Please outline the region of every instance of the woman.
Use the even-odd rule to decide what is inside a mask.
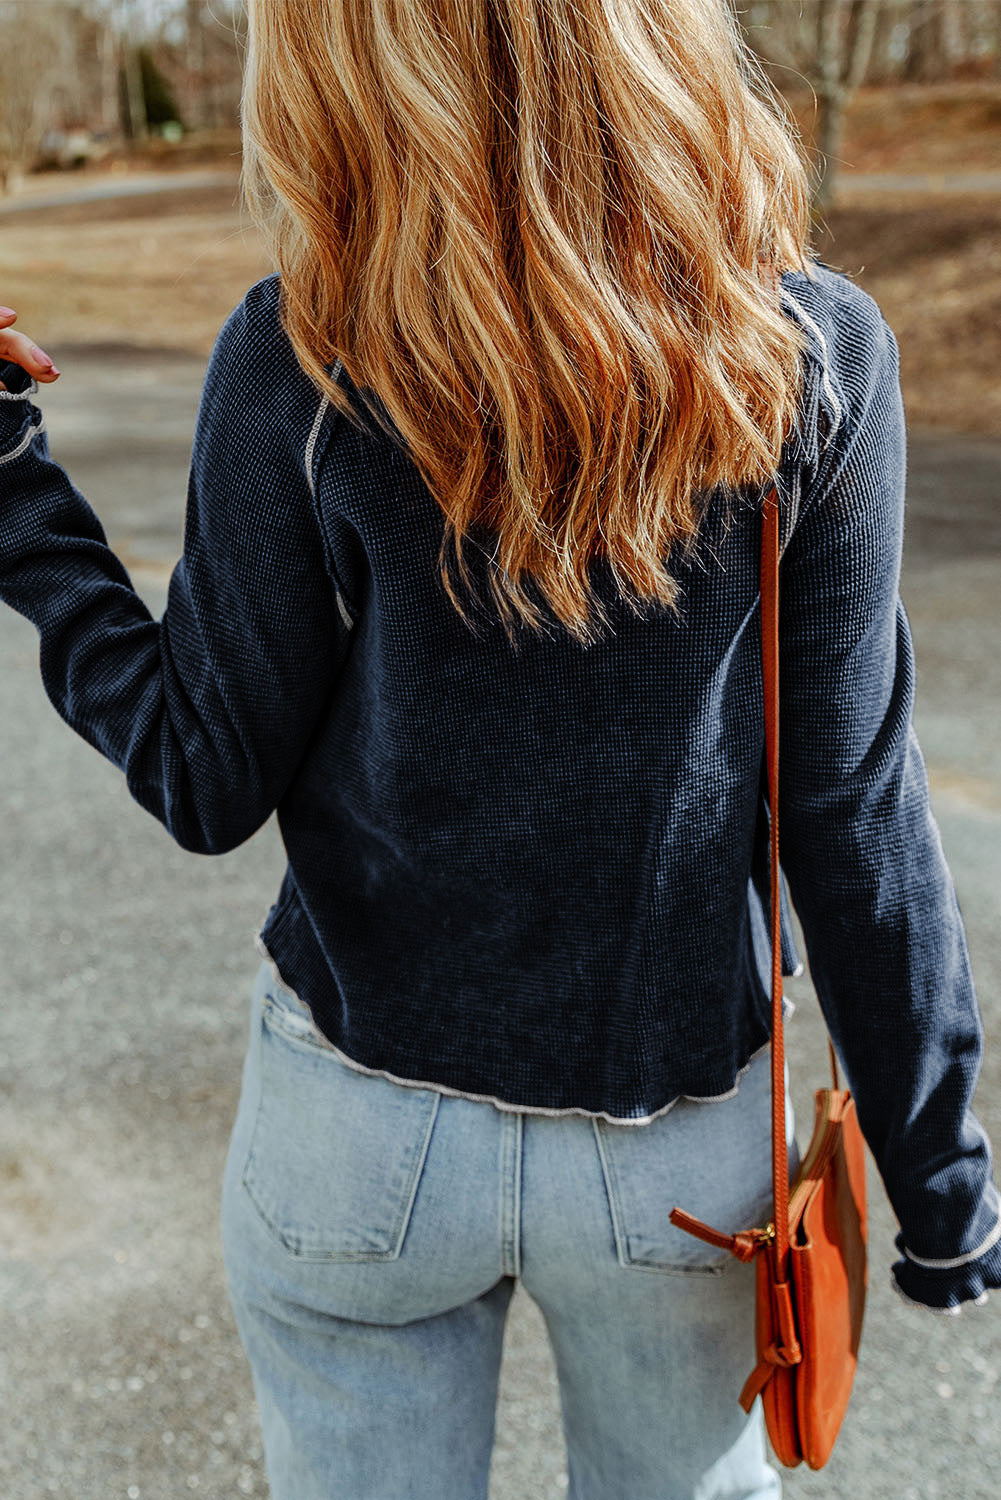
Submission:
[[[223,1182],[222,1240],[234,1311],[253,1374],[275,1500],[486,1496],[504,1316],[518,1278],[543,1310],[556,1354],[573,1500],[776,1496],[759,1417],[736,1404],[753,1347],[753,1271],[670,1225],[673,1203],[724,1227],[759,1222],[769,1203],[767,860],[758,594],[761,500],[775,479],[781,512],[782,859],[825,1015],[900,1229],[893,1281],[907,1299],[950,1313],[1001,1285],[1001,1230],[989,1139],[969,1109],[984,1040],[964,933],[913,730],[914,656],[899,589],[906,441],[895,340],[873,298],[810,252],[806,161],[721,0],[596,5],[544,0],[384,8],[359,0],[254,0],[244,98],[245,186],[279,270],[250,289],[223,326],[208,366],[193,449],[184,542],[161,621],[152,620],[89,506],[50,456],[33,393],[59,371],[2,316],[0,597],[38,626],[44,687],[63,719],[124,771],[132,794],[186,850],[219,855],[247,840],[277,809],[289,867],[261,933],[242,1091]],[[784,971],[799,963],[785,907]]]

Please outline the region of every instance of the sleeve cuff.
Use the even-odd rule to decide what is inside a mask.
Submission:
[[[895,1266],[890,1278],[890,1283],[899,1298],[906,1304],[938,1316],[960,1316],[964,1305],[973,1306],[980,1306],[988,1303],[990,1291],[986,1287],[977,1295],[941,1307],[928,1302],[918,1301],[906,1294],[897,1279]]]
[[[988,1291],[1001,1289],[1001,1205],[995,1188],[994,1197],[997,1207],[997,1217],[993,1226],[982,1240],[968,1252],[950,1258],[934,1259],[919,1257],[907,1248],[901,1233],[896,1234],[895,1245],[904,1257],[892,1265],[892,1281],[895,1289],[905,1300],[934,1311],[951,1315],[958,1314],[963,1303],[984,1304]]]
[[[1,361],[0,366],[0,381],[10,388],[0,391],[0,466],[13,462],[26,453],[37,436],[45,430],[45,418],[41,408],[32,403],[31,398],[38,390],[38,382],[21,367],[11,362]]]
[[[0,380],[7,389],[0,391],[0,401],[13,402],[29,400],[39,389],[37,380],[16,363],[8,361],[0,361]]]

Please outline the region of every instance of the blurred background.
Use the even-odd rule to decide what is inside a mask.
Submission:
[[[6,210],[0,261],[8,297],[43,344],[82,340],[150,342],[207,353],[219,325],[248,282],[268,270],[235,205],[240,77],[246,30],[245,0],[0,0],[0,211]],[[817,243],[824,258],[850,272],[877,297],[903,348],[903,382],[910,416],[970,431],[996,432],[1001,428],[999,260],[1001,256],[1001,0],[735,0],[740,23],[806,139],[818,168]],[[952,350],[965,340],[965,358],[953,369]]]
[[[251,1382],[229,1309],[217,1236],[218,1189],[239,1090],[256,956],[252,940],[277,892],[285,860],[275,821],[221,860],[186,855],[132,800],[120,773],[62,725],[41,688],[35,631],[12,611],[0,611],[0,953],[5,981],[0,1030],[0,1493],[8,1500],[265,1496],[266,1490]],[[816,165],[815,245],[822,258],[873,294],[898,339],[908,432],[908,505],[902,590],[914,633],[918,671],[916,721],[943,838],[967,927],[988,1045],[976,1109],[997,1144],[1001,1136],[1001,631],[1001,0],[734,0],[740,23],[803,134]],[[241,0],[0,0],[0,297],[64,373],[40,393],[54,454],[90,501],[155,618],[182,544],[186,475],[205,361],[222,322],[252,282],[272,270],[238,201],[240,76],[247,21]],[[895,1224],[870,1163],[872,1281],[855,1400],[828,1469],[786,1476],[787,1500],[994,1499],[1000,1462],[1001,1294],[955,1321],[904,1307],[887,1286]],[[554,1371],[540,1315],[520,1290],[511,1308],[490,1500],[560,1500],[567,1486]],[[812,1121],[812,1089],[825,1079],[824,1034],[808,974],[787,986],[798,1007],[787,1037],[800,1132]]]

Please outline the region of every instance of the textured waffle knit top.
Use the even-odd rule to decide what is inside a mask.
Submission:
[[[559,627],[510,642],[484,607],[468,627],[440,584],[441,514],[401,441],[371,418],[377,401],[334,367],[364,428],[322,399],[299,365],[281,323],[276,274],[254,284],[224,324],[209,361],[194,438],[183,543],[161,620],[152,618],[91,508],[50,452],[34,387],[8,367],[0,417],[0,597],[38,627],[43,687],[64,721],[122,770],[132,795],[186,851],[221,855],[245,842],[275,811],[289,863],[258,940],[330,1044],[357,1067],[526,1110],[577,1111],[638,1125],[683,1096],[725,1096],[769,1034],[768,890],[759,596],[761,491],[707,497],[697,554],[672,564],[683,590],[680,616],[654,606],[635,616],[598,562],[593,575],[613,628],[587,647]],[[969,1108],[982,1056],[982,1029],[961,919],[911,721],[915,674],[908,622],[898,591],[904,518],[905,438],[896,342],[874,300],[842,274],[820,263],[782,277],[782,306],[808,333],[802,410],[777,474],[781,516],[781,785],[784,877],[803,929],[813,981],[917,1274],[960,1257],[958,1278],[1001,1267],[990,1143]],[[785,970],[797,964],[786,910]],[[493,563],[480,548],[479,597]]]

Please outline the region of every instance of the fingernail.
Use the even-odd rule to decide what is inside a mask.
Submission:
[[[51,365],[49,373],[55,376],[59,376],[61,372],[60,372],[58,368],[53,365]]]
[[[0,317],[17,316],[16,310],[5,306],[0,306]]]
[[[53,363],[50,357],[42,350],[37,346],[31,345],[31,351],[38,361],[48,368],[52,367]]]

